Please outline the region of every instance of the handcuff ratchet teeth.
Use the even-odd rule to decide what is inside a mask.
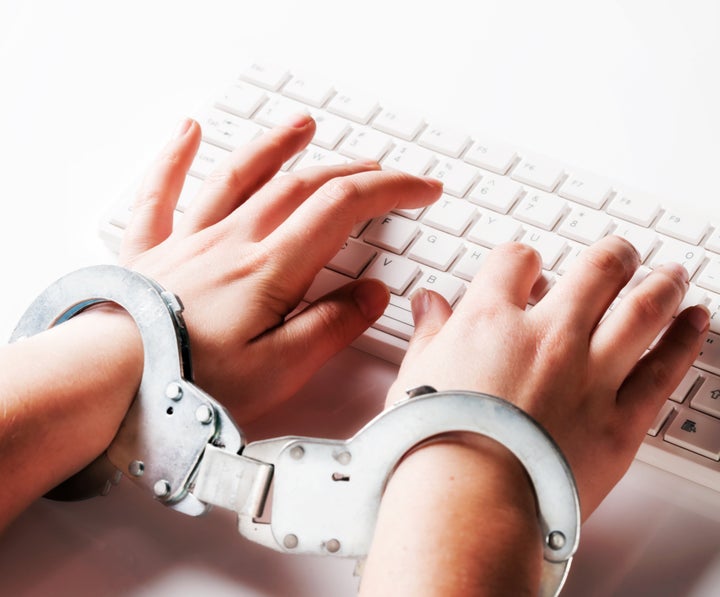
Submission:
[[[383,491],[397,464],[413,447],[441,434],[460,431],[477,433],[495,439],[512,451],[524,466],[534,487],[544,541],[544,565],[540,595],[556,595],[562,586],[579,541],[580,515],[578,496],[571,470],[550,436],[522,410],[497,397],[465,391],[436,392],[428,385],[409,391],[409,397],[376,417],[347,441],[291,436],[248,443],[224,407],[193,383],[188,339],[179,299],[144,276],[116,265],[86,267],[57,280],[32,303],[15,329],[10,342],[31,336],[61,323],[93,305],[107,301],[121,306],[134,318],[143,340],[144,370],[139,390],[114,440],[101,457],[48,495],[57,499],[78,499],[104,494],[125,475],[165,505],[192,516],[203,514],[213,505],[236,511],[239,532],[252,541],[288,553],[327,554],[363,559],[368,552]]]

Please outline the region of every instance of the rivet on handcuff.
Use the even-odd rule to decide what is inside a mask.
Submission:
[[[427,385],[408,391],[409,398],[380,414],[347,441],[289,436],[245,444],[244,436],[224,407],[192,382],[189,342],[179,299],[142,275],[117,266],[105,265],[80,269],[56,281],[33,302],[16,327],[10,342],[31,336],[63,322],[96,303],[113,302],[126,310],[135,320],[144,344],[144,371],[139,390],[117,434],[104,455],[48,495],[56,499],[79,499],[107,493],[123,473],[167,506],[196,517],[215,505],[237,512],[239,532],[248,539],[282,552],[333,555],[361,559],[368,553],[384,488],[397,463],[415,446],[435,436],[457,430],[485,435],[505,445],[523,465],[534,486],[544,543],[544,559],[540,595],[558,595],[579,542],[580,518],[578,495],[570,468],[550,436],[529,416],[509,402],[493,396],[465,391],[437,392]]]

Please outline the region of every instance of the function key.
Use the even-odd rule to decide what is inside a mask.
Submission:
[[[495,142],[489,144],[484,142],[475,142],[465,155],[464,160],[469,163],[500,174],[505,174],[517,158],[517,153],[511,147]]]
[[[272,91],[277,91],[290,77],[289,71],[281,67],[269,64],[256,62],[247,67],[240,75],[240,78],[250,83],[258,85]]]

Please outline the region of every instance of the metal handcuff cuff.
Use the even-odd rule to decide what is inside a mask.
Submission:
[[[193,383],[187,332],[181,314],[183,308],[177,297],[142,275],[117,266],[107,265],[84,268],[57,280],[32,303],[16,327],[10,342],[41,332],[100,302],[114,302],[130,313],[139,328],[144,348],[144,371],[139,390],[117,434],[104,455],[48,495],[60,499],[78,499],[107,493],[123,474],[149,492],[162,504],[191,516],[201,515],[215,505],[237,512],[239,532],[248,539],[284,553],[326,554],[363,559],[369,550],[383,489],[399,460],[414,447],[428,439],[448,432],[463,431],[485,435],[505,445],[523,464],[534,488],[545,546],[540,595],[558,595],[579,542],[580,520],[579,503],[572,471],[550,436],[519,408],[497,397],[465,391],[436,392],[427,385],[409,392],[411,396],[372,420],[347,441],[289,436],[248,443],[224,407]]]

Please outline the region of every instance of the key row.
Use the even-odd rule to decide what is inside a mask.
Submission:
[[[476,199],[505,214],[510,206],[525,190],[520,183],[539,188],[539,192],[529,192],[525,202],[552,206],[554,196],[542,192],[556,190],[560,196],[596,210],[606,205],[607,214],[644,226],[649,226],[657,219],[656,227],[658,231],[690,244],[699,244],[712,229],[709,222],[693,216],[662,210],[659,202],[641,194],[614,193],[610,184],[588,175],[566,175],[564,169],[541,159],[521,158],[513,151],[501,168],[498,163],[488,164],[484,157],[494,152],[485,145],[474,143],[461,160],[434,153],[439,150],[431,141],[439,135],[437,127],[427,129],[430,141],[419,138],[416,143],[406,143],[368,127],[355,127],[347,120],[324,111],[310,110],[318,123],[314,142],[316,146],[300,159],[298,167],[342,162],[348,159],[370,159],[381,162],[385,168],[397,169],[413,174],[434,176],[443,181],[449,194],[461,197],[480,179],[473,192]],[[257,96],[255,102],[248,102],[242,117],[227,112],[232,94],[228,92],[201,118],[205,141],[228,150],[253,139],[269,127],[279,124],[290,114],[308,108],[282,97],[268,99],[263,90],[252,88]],[[706,241],[720,251],[720,230],[715,230]],[[543,213],[536,225],[549,229],[554,211],[549,215]],[[487,169],[504,175],[509,169],[509,177],[489,175]],[[212,160],[212,149],[208,156],[206,167]],[[234,86],[235,93],[242,87]]]

